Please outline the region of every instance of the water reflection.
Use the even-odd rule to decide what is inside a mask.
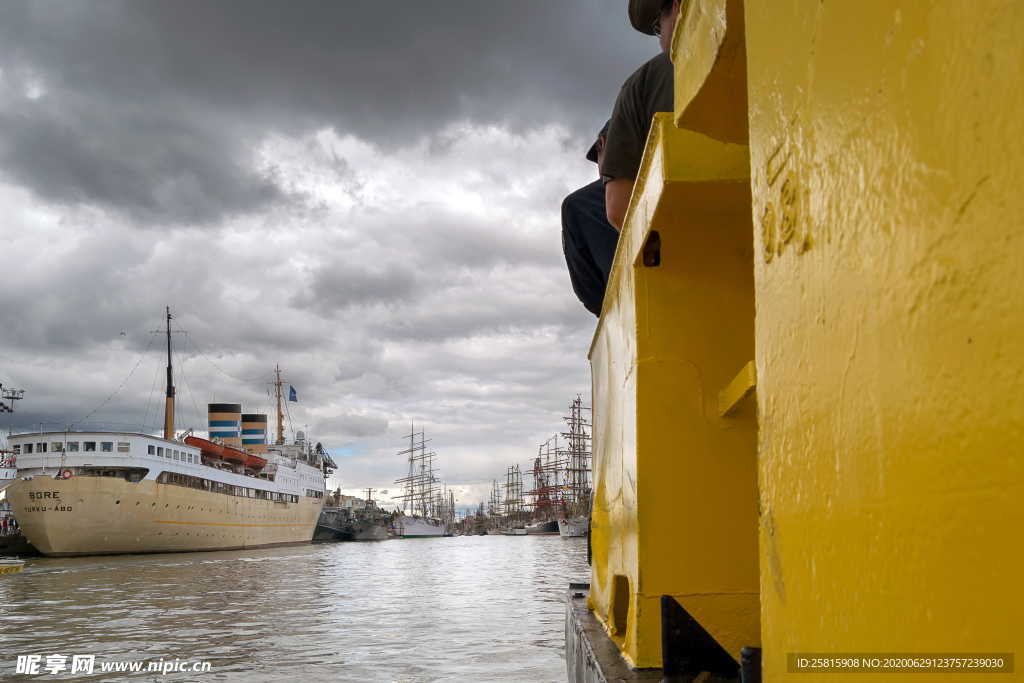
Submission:
[[[208,659],[214,665],[212,674],[164,676],[158,680],[224,680],[275,681],[298,676],[347,681],[564,681],[563,638],[563,597],[568,581],[586,580],[585,541],[555,537],[484,536],[323,545],[255,551],[30,560],[24,572],[0,579],[1,679],[14,674],[15,654],[96,654],[98,660]]]

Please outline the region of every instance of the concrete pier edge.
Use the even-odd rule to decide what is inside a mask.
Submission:
[[[662,669],[631,669],[621,656],[617,647],[608,636],[600,622],[586,606],[590,585],[586,583],[570,583],[566,599],[566,614],[565,631],[567,680],[571,683],[625,683],[637,681],[662,681]]]

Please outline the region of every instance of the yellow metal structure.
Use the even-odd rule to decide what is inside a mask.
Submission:
[[[676,128],[669,113],[657,115],[618,247],[600,323],[590,352],[593,379],[595,496],[592,523],[593,569],[590,604],[632,666],[653,667],[661,665],[660,596],[671,595],[737,658],[741,647],[759,644],[756,488],[756,422],[752,400],[721,417],[719,395],[753,356],[754,313],[748,147],[717,141],[700,133]]]
[[[1014,0],[859,0],[855,2],[748,0],[746,8],[750,137],[756,252],[758,406],[760,413],[761,582],[765,680],[808,680],[804,674],[787,674],[787,652],[1024,652],[1024,591],[1020,590],[1024,487],[1024,200],[1024,3]]]
[[[1019,588],[1024,489],[1024,218],[1024,3],[1014,0],[859,0],[853,3],[798,0],[689,0],[677,24],[672,50],[676,71],[676,112],[656,116],[621,237],[592,352],[595,491],[592,530],[593,570],[589,605],[632,666],[660,666],[659,595],[671,595],[735,658],[741,647],[762,645],[764,680],[811,680],[786,670],[788,653],[1024,652],[1024,593]]]

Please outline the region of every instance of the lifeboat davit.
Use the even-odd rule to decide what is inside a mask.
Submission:
[[[243,451],[230,446],[224,446],[222,456],[225,460],[245,464],[249,456]]]
[[[184,439],[185,444],[201,449],[202,454],[218,458],[223,457],[224,446],[205,439],[193,436],[189,436]]]
[[[263,469],[267,463],[266,459],[257,455],[251,454],[247,454],[246,467],[257,470]]]

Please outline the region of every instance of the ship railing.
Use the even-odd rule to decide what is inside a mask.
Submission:
[[[24,434],[43,433],[80,433],[103,432],[119,432],[143,434],[150,435],[158,439],[160,428],[156,427],[151,428],[137,423],[97,422],[68,423],[64,422],[36,422],[30,424],[10,426],[8,432],[9,436],[16,436]]]

